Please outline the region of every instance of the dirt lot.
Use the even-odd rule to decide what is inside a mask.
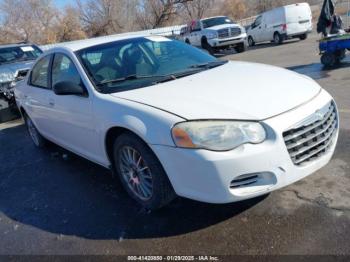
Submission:
[[[350,254],[350,86],[350,58],[340,67],[330,71],[323,70],[320,64],[317,49],[316,36],[312,36],[304,42],[293,41],[281,46],[275,46],[271,44],[261,45],[245,53],[228,55],[221,57],[226,59],[252,61],[282,66],[312,77],[334,96],[340,110],[341,120],[340,138],[335,156],[329,165],[314,175],[296,184],[265,197],[229,205],[210,205],[183,199],[179,199],[163,210],[151,213],[141,209],[130,200],[107,170],[64,151],[53,145],[43,151],[35,149],[22,124],[16,123],[0,124],[0,254],[185,254],[209,254],[213,255],[232,254]]]

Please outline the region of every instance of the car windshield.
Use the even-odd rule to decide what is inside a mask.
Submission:
[[[226,24],[232,24],[236,23],[234,21],[227,17],[214,17],[216,18],[211,18],[202,20],[203,28],[207,28],[219,25]]]
[[[91,47],[75,52],[97,90],[104,93],[112,93],[149,86],[183,77],[216,67],[221,65],[226,62],[218,60],[205,52],[179,41],[169,39],[164,37],[152,36],[118,41]]]
[[[7,47],[0,48],[0,64],[14,63],[22,61],[27,61],[34,60],[38,57],[39,57],[42,52],[40,49],[35,46],[31,45],[27,45],[23,46]]]

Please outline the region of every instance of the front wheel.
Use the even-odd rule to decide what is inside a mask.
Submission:
[[[161,208],[171,202],[176,196],[176,195],[161,164],[155,155],[147,145],[140,139],[136,136],[130,133],[124,133],[115,140],[114,147],[114,163],[116,170],[125,189],[130,196],[144,207],[153,210]]]
[[[235,49],[237,53],[241,53],[246,51],[246,47],[245,43],[242,43],[238,45],[235,47]]]
[[[39,132],[35,126],[33,122],[28,115],[25,114],[24,117],[25,123],[29,134],[35,146],[42,148],[46,145],[46,140]]]
[[[248,45],[251,47],[255,46],[255,42],[252,36],[249,36],[248,39]]]
[[[203,49],[207,50],[208,51],[210,55],[214,55],[215,53],[215,49],[210,45],[206,39],[203,39],[201,44]]]
[[[324,53],[321,57],[321,63],[326,67],[332,67],[336,64],[337,60],[335,55],[332,53]]]
[[[283,38],[277,31],[274,35],[274,43],[279,45],[283,43]]]

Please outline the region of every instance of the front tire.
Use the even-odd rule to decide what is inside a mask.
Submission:
[[[240,44],[235,47],[235,51],[238,53],[241,53],[246,51],[246,44],[244,43],[242,43]]]
[[[277,31],[274,35],[274,43],[278,45],[281,45],[282,44],[284,39],[283,38]]]
[[[215,51],[213,47],[211,46],[210,45],[207,40],[208,39],[202,39],[201,44],[202,48],[208,51],[210,55],[214,55],[215,53]]]
[[[35,126],[33,122],[27,114],[25,114],[24,117],[25,123],[29,134],[33,142],[36,147],[41,148],[45,147],[47,141],[46,140],[39,132]]]
[[[251,47],[255,46],[256,43],[255,42],[252,36],[249,36],[248,39],[248,45]]]
[[[332,53],[324,53],[321,57],[321,63],[326,67],[333,67],[337,62],[336,56]]]
[[[159,209],[172,201],[176,196],[176,195],[160,162],[150,148],[140,139],[136,136],[130,133],[126,133],[121,135],[115,140],[113,157],[115,167],[124,188],[131,197],[144,207],[151,210]]]

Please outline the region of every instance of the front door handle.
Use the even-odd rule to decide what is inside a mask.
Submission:
[[[52,107],[56,105],[55,104],[54,100],[50,99],[49,101],[49,105]]]

